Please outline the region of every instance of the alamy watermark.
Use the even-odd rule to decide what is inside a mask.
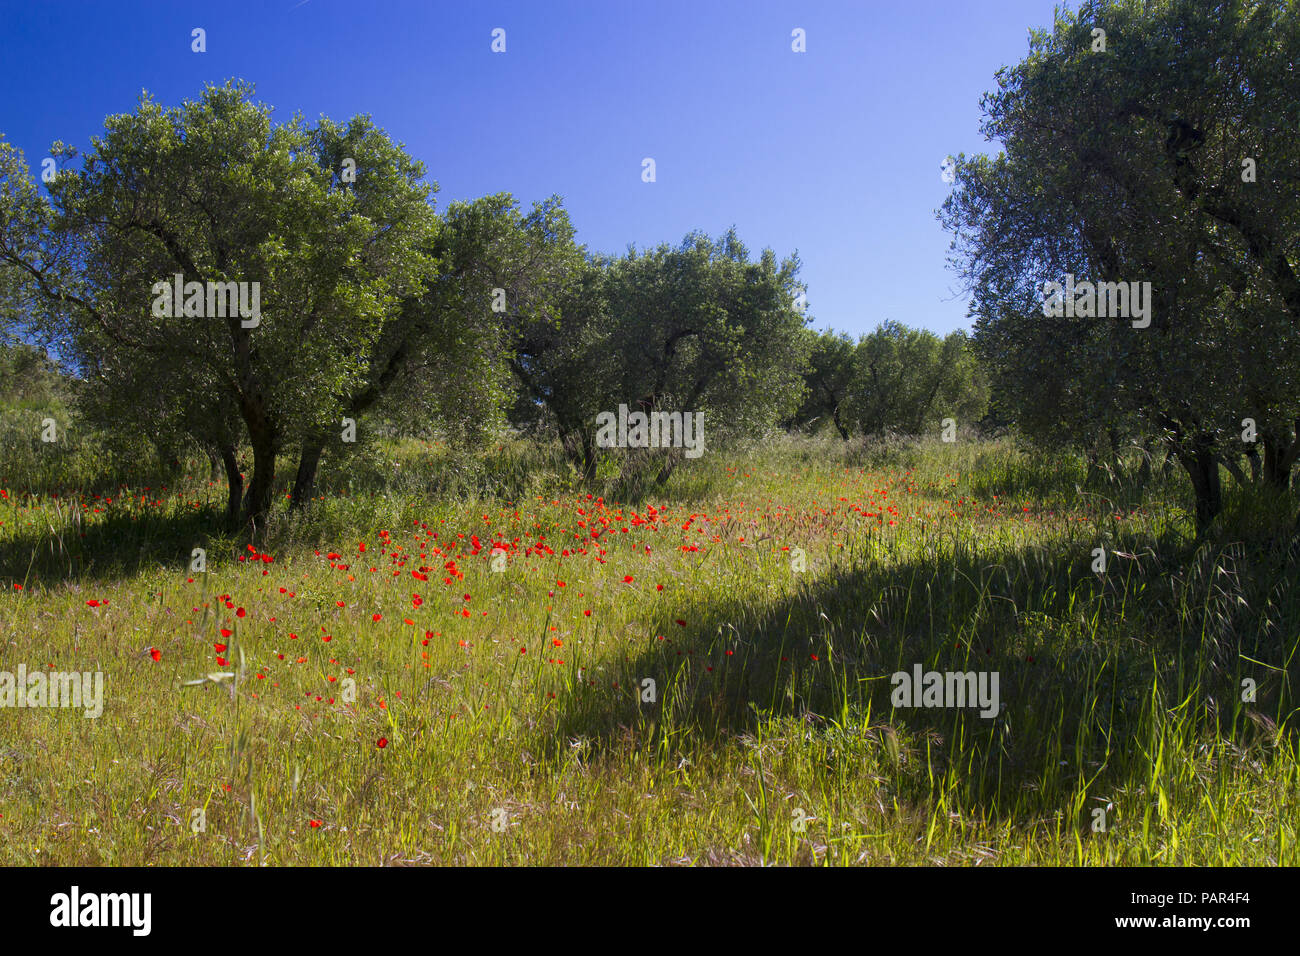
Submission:
[[[161,318],[192,317],[224,318],[240,316],[242,328],[254,328],[260,325],[260,282],[229,281],[225,282],[185,282],[182,274],[176,273],[171,281],[159,281],[152,286],[151,293],[155,296],[152,306],[152,316]]]
[[[980,706],[980,717],[993,718],[1000,712],[999,672],[924,672],[921,664],[915,664],[912,673],[902,671],[891,674],[891,703],[896,708],[904,707],[947,708]]]
[[[1067,273],[1064,284],[1050,281],[1043,284],[1043,316],[1048,317],[1064,317],[1131,318],[1133,328],[1145,328],[1150,325],[1152,304],[1152,282],[1104,282],[1094,283],[1086,281],[1076,284],[1074,275]]]
[[[685,456],[691,459],[699,458],[704,452],[703,423],[703,412],[629,412],[626,404],[620,404],[617,415],[612,412],[601,412],[596,417],[597,432],[595,438],[596,446],[602,448],[657,448],[680,447],[686,449]]]
[[[80,891],[79,885],[72,885],[69,893],[56,893],[50,897],[51,912],[49,918],[50,926],[58,928],[98,927],[118,927],[131,929],[135,937],[150,936],[152,895],[148,892],[98,893]]]
[[[103,713],[103,672],[83,672],[35,671],[28,673],[25,664],[20,664],[16,673],[0,670],[0,708],[83,708],[85,718],[97,718]]]

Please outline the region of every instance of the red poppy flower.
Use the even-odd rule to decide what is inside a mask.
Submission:
[[[150,648],[150,655],[155,662],[160,661],[162,655],[160,650],[156,648]]]

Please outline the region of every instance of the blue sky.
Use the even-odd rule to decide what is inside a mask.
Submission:
[[[0,131],[36,168],[56,138],[85,149],[108,114],[131,111],[144,88],[166,106],[195,97],[206,83],[245,78],[280,116],[345,118],[365,112],[423,161],[440,188],[438,203],[508,190],[526,204],[554,193],[562,195],[583,243],[604,253],[677,240],[693,229],[716,235],[733,224],[753,254],[768,245],[781,255],[798,250],[815,327],[863,333],[889,318],[942,333],[968,325],[965,298],[946,262],[949,239],[933,216],[948,190],[939,173],[945,156],[993,150],[978,133],[980,95],[994,87],[994,72],[1025,57],[1029,27],[1050,27],[1055,0],[950,0],[928,3],[671,0],[528,0],[516,3],[424,0],[264,0],[260,2],[4,2],[0,2]],[[206,30],[207,53],[191,52],[191,29]],[[491,52],[493,28],[506,30],[506,53]],[[656,160],[656,183],[641,181],[644,157]],[[806,53],[790,49],[795,27],[806,31]]]

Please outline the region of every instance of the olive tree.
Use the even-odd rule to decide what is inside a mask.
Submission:
[[[196,430],[198,439],[230,440],[240,431],[251,446],[254,470],[243,503],[242,520],[253,528],[263,522],[271,505],[278,457],[286,447],[339,421],[374,373],[375,347],[403,306],[434,275],[435,263],[424,251],[437,227],[420,165],[362,120],[340,129],[326,122],[313,129],[298,116],[278,126],[244,83],[207,87],[199,98],[167,110],[145,96],[134,113],[111,116],[79,168],[70,168],[77,151],[56,143],[53,152],[66,166],[41,194],[15,149],[0,142],[0,259],[20,269],[65,318],[62,334],[70,354],[90,368],[111,369],[105,381],[133,386],[117,396],[126,405],[139,398],[142,378],[171,400],[163,410]]]

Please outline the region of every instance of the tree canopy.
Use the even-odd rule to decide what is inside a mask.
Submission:
[[[955,234],[954,257],[972,289],[977,346],[989,369],[996,405],[1013,410],[1018,423],[1039,439],[1085,443],[1098,433],[1140,425],[1163,434],[1192,478],[1198,522],[1207,524],[1222,507],[1217,466],[1225,455],[1240,455],[1244,420],[1256,422],[1274,481],[1288,480],[1296,444],[1300,286],[1295,275],[1300,174],[1294,130],[1300,117],[1292,66],[1300,50],[1300,16],[1295,5],[1250,0],[1137,2],[1089,0],[1077,12],[1059,11],[1053,31],[1034,31],[1027,60],[998,74],[998,90],[984,98],[985,134],[1005,147],[994,157],[959,158],[956,188],[940,215]],[[1102,314],[1102,283],[1150,284],[1149,316]],[[1045,308],[1044,282],[1062,283],[1077,276],[1076,308]],[[1120,297],[1105,289],[1110,306]]]

